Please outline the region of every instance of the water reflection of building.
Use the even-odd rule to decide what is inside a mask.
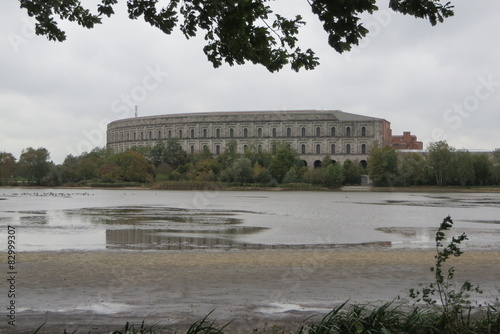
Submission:
[[[187,249],[210,248],[231,248],[235,244],[232,240],[223,238],[190,236],[178,236],[156,230],[132,229],[124,230],[106,230],[106,243],[108,248],[124,248],[141,249],[139,248],[152,249],[178,250]]]
[[[352,244],[273,244],[270,245],[253,243],[244,243],[228,238],[213,236],[213,235],[205,237],[201,236],[187,236],[175,235],[157,230],[135,229],[128,229],[126,230],[106,230],[106,248],[119,249],[148,249],[171,250],[213,249],[246,249],[250,250],[269,249],[313,249],[336,248],[367,246],[374,246],[391,247],[391,242],[372,242]]]

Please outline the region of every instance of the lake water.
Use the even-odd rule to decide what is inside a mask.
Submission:
[[[434,247],[434,233],[444,217],[450,214],[455,223],[453,235],[465,232],[470,239],[465,246],[470,249],[500,250],[500,193],[409,193],[339,192],[221,191],[214,189],[198,191],[40,189],[0,189],[0,246],[5,250],[8,224],[16,227],[17,251],[108,250],[169,250],[174,251],[198,249],[212,251],[237,249],[358,247],[425,248]]]

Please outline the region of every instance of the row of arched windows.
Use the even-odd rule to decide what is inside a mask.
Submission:
[[[331,144],[329,148],[329,152],[323,151],[321,143],[314,146],[314,154],[340,154],[343,152],[338,152],[336,144]],[[300,154],[308,154],[311,153],[307,151],[307,144],[301,144],[300,149]],[[346,144],[344,148],[344,154],[352,154],[352,148],[351,144]],[[366,144],[360,144],[360,154],[367,154],[367,148]],[[214,154],[218,155],[222,153],[220,144],[215,145]],[[189,149],[191,154],[196,153],[195,145],[191,144]],[[260,143],[257,147],[258,153],[262,152],[262,146]],[[206,144],[202,146],[203,151],[210,150]],[[244,153],[248,149],[248,145],[243,145]],[[272,146],[272,152],[275,153],[276,149],[275,145]]]
[[[155,137],[150,129],[146,134],[144,131],[140,131],[138,137],[136,132],[132,132],[132,137],[131,139],[129,133],[123,134],[122,132],[119,137],[117,133],[115,136],[115,141],[144,140],[148,140],[169,139],[173,137],[184,138],[183,129],[178,129],[174,136],[173,130],[170,129],[166,131],[165,139],[162,136],[162,131],[158,130]],[[285,129],[285,137],[293,137],[293,130],[290,126]],[[346,126],[344,132],[346,137],[352,137],[352,127]],[[323,137],[322,128],[318,126],[315,129],[315,137]],[[203,128],[201,131],[201,138],[209,138],[208,128]],[[263,127],[258,127],[255,135],[259,138],[263,138]],[[271,137],[275,138],[278,137],[278,129],[274,126],[271,130]],[[306,127],[300,127],[300,137],[307,137],[307,131]],[[330,137],[337,137],[337,131],[336,127],[330,127]],[[215,138],[221,138],[222,134],[222,130],[219,128],[215,128]],[[367,132],[366,127],[362,126],[360,130],[361,137],[367,136]],[[243,138],[249,138],[249,128],[245,127],[243,130]],[[234,128],[230,128],[228,132],[229,138],[235,138],[235,132]],[[190,129],[189,133],[189,137],[194,139],[196,136],[195,129]]]

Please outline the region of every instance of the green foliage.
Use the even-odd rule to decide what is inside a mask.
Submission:
[[[389,146],[380,147],[375,143],[370,152],[368,159],[368,169],[370,177],[375,186],[394,186],[398,177],[398,157],[395,149]]]
[[[428,159],[430,172],[435,176],[437,186],[442,186],[446,184],[450,179],[452,174],[453,160],[453,155],[454,149],[448,145],[447,141],[438,141],[430,144],[428,150]]]
[[[438,300],[442,313],[442,325],[447,332],[452,333],[461,333],[460,328],[468,327],[464,322],[470,320],[463,313],[470,314],[471,307],[470,292],[482,293],[479,287],[466,280],[458,290],[453,282],[455,275],[455,267],[451,266],[445,269],[445,262],[451,257],[458,257],[463,254],[459,246],[464,241],[469,240],[464,232],[458,237],[453,236],[446,247],[443,242],[447,239],[446,233],[454,225],[450,215],[444,219],[436,233],[435,241],[436,247],[435,263],[431,270],[434,274],[434,282],[418,289],[410,289],[410,297],[417,302],[422,301],[429,306],[438,305]]]
[[[234,179],[234,181],[240,183],[242,186],[242,184],[250,182],[252,179],[252,166],[250,160],[246,158],[241,157],[235,161],[232,167],[232,172]]]
[[[272,158],[271,163],[269,169],[271,173],[274,177],[278,183],[282,183],[285,176],[288,171],[293,167],[298,167],[300,162],[297,154],[294,150],[287,146],[285,146],[278,149]]]
[[[24,178],[28,181],[28,184],[42,185],[45,177],[49,174],[50,166],[48,159],[51,157],[47,149],[43,148],[34,149],[30,147],[22,151],[18,164],[20,176]]]
[[[4,152],[0,152],[0,185],[5,185],[15,180],[16,166],[16,160],[14,156],[10,153]]]
[[[161,5],[157,1],[145,0],[129,0],[127,4],[129,18],[134,19],[143,18],[146,22],[167,34],[171,34],[178,25],[187,39],[197,36],[202,31],[206,44],[202,50],[214,67],[219,67],[224,62],[231,65],[249,62],[262,65],[272,72],[280,70],[287,64],[295,71],[313,69],[320,63],[311,48],[304,51],[298,46],[300,28],[306,24],[301,15],[295,15],[289,18],[273,11],[267,0],[183,0],[173,0]],[[378,10],[375,0],[315,0],[308,2],[313,13],[321,23],[328,36],[328,44],[339,53],[348,51],[370,32],[361,21],[361,15],[372,14]],[[99,0],[97,6],[97,14],[93,14],[88,8],[84,8],[79,1],[19,0],[21,7],[25,9],[30,17],[34,17],[36,21],[35,30],[37,34],[47,36],[48,40],[62,41],[66,40],[66,34],[59,26],[60,21],[68,20],[86,28],[92,28],[97,24],[101,24],[103,15],[109,17],[115,14],[114,10],[117,0]],[[391,0],[389,7],[394,11],[429,20],[434,25],[453,15],[453,6],[448,3],[442,5],[439,0]]]

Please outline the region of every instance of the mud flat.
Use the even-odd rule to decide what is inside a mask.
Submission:
[[[45,333],[62,333],[63,329],[94,333],[102,333],[112,329],[121,329],[126,322],[156,324],[156,328],[167,330],[182,329],[212,312],[209,319],[221,324],[231,321],[232,333],[245,333],[257,330],[263,332],[274,324],[285,324],[294,329],[310,315],[322,316],[334,306],[347,300],[351,303],[361,303],[392,300],[398,296],[405,297],[410,287],[433,280],[429,268],[433,263],[434,252],[426,250],[374,249],[363,250],[279,250],[162,252],[158,251],[130,252],[122,251],[62,252],[31,252],[18,254],[16,328],[9,327],[4,319],[0,325],[0,333],[24,333],[45,323]],[[496,300],[500,286],[500,251],[467,251],[462,256],[450,262],[457,268],[456,276],[460,283],[467,279],[480,284],[484,291],[479,302]],[[6,265],[2,264],[1,271],[7,272]]]

